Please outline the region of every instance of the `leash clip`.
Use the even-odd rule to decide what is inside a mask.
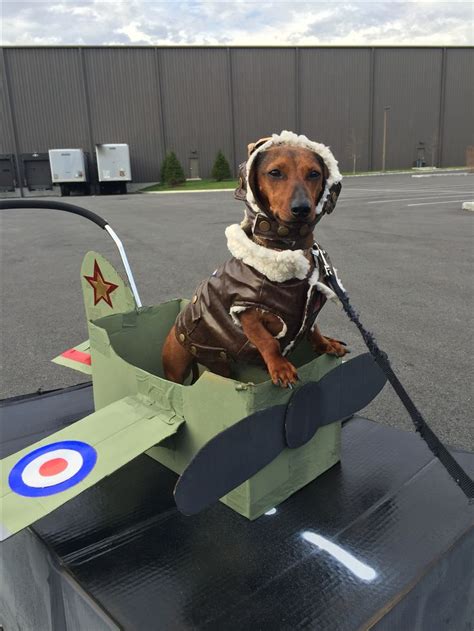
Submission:
[[[325,257],[321,248],[319,248],[315,250],[316,256],[320,256],[324,267],[325,275],[328,276],[332,276],[333,274],[332,266],[329,263]]]

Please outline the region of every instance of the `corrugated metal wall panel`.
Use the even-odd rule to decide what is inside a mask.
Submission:
[[[236,152],[238,162],[242,162],[247,157],[247,144],[284,129],[294,130],[296,126],[296,94],[295,49],[240,49],[231,49],[232,83],[234,99],[235,131]]]
[[[469,145],[474,145],[474,49],[447,49],[444,130],[443,136],[442,165],[447,166],[466,165],[465,149]]]
[[[0,154],[11,154],[15,152],[14,135],[10,116],[7,92],[6,76],[4,66],[4,52],[2,48],[0,51]]]
[[[368,154],[370,94],[370,49],[301,49],[299,66],[301,126],[301,132],[312,139],[330,146],[343,171],[351,171],[353,167],[353,154],[356,153],[356,169],[361,170],[368,170]]]
[[[90,102],[93,143],[127,143],[130,148],[132,179],[137,182],[149,182],[158,180],[163,153],[160,104],[157,75],[156,50],[143,48],[127,49],[90,48],[84,50],[87,81]]]
[[[390,106],[387,125],[386,169],[410,168],[417,157],[417,146],[420,141],[424,142],[429,154],[429,148],[437,136],[441,85],[441,70],[442,52],[441,48],[433,49],[410,48],[412,49],[376,49],[375,54],[375,77],[373,147],[373,167],[378,170],[382,165],[383,126],[384,106]]]
[[[175,151],[188,177],[190,176],[189,165],[190,152],[197,150],[199,158],[200,177],[209,177],[218,149],[222,150],[232,168],[233,160],[232,127],[228,61],[228,53],[226,49],[160,49],[161,84],[163,93],[163,103],[167,150]]]
[[[200,153],[201,176],[208,176],[217,151],[221,147],[232,165],[234,146],[237,162],[245,160],[247,143],[284,128],[295,130],[331,145],[344,170],[351,170],[350,146],[353,141],[351,130],[355,130],[358,169],[367,169],[371,149],[374,169],[381,167],[384,104],[391,106],[388,119],[387,168],[409,168],[417,156],[418,141],[426,143],[426,159],[431,162],[430,146],[437,143],[438,128],[444,129],[442,141],[442,165],[463,165],[466,146],[473,143],[474,84],[472,74],[474,51],[468,48],[447,49],[444,101],[441,97],[442,48],[375,48],[373,130],[369,121],[372,102],[370,96],[371,48],[162,48],[2,48],[10,83],[12,109],[18,131],[19,152],[43,152],[56,147],[82,147],[90,151],[91,142],[127,142],[131,148],[133,179],[137,182],[155,181],[158,177],[165,146],[176,151],[185,169],[189,169],[189,152],[195,149]],[[13,133],[4,86],[0,98],[0,152],[14,152]],[[443,125],[439,126],[439,112],[444,103]],[[91,118],[89,124],[87,100],[89,95]],[[84,69],[88,80],[84,85]]]
[[[12,107],[16,122],[20,153],[39,152],[46,152],[51,148],[88,148],[87,120],[85,102],[82,86],[82,72],[79,49],[48,48],[33,48],[31,49],[4,49],[5,61],[10,81]]]

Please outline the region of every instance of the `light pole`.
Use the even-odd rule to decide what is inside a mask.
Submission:
[[[383,136],[382,159],[382,169],[383,173],[385,171],[386,161],[386,152],[387,130],[387,125],[388,111],[390,110],[390,106],[384,106],[384,113]]]

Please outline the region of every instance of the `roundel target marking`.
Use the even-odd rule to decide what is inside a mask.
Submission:
[[[97,458],[97,452],[93,447],[84,442],[71,440],[52,443],[31,451],[17,462],[11,470],[9,476],[9,483],[11,490],[20,495],[32,497],[52,495],[64,491],[82,481],[94,468]]]

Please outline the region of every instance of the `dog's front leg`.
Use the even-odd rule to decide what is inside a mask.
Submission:
[[[162,362],[165,379],[176,383],[183,384],[191,369],[194,358],[178,341],[176,337],[175,324],[170,331],[164,343],[162,354]]]
[[[240,321],[243,330],[248,339],[257,349],[260,353],[266,365],[273,383],[285,388],[296,382],[298,378],[296,369],[294,365],[282,356],[279,343],[272,333],[266,328],[264,319],[261,312],[256,309],[250,308],[240,314]]]
[[[316,324],[309,335],[312,346],[315,352],[319,354],[331,354],[342,358],[346,353],[350,352],[340,341],[322,335],[317,325]]]

